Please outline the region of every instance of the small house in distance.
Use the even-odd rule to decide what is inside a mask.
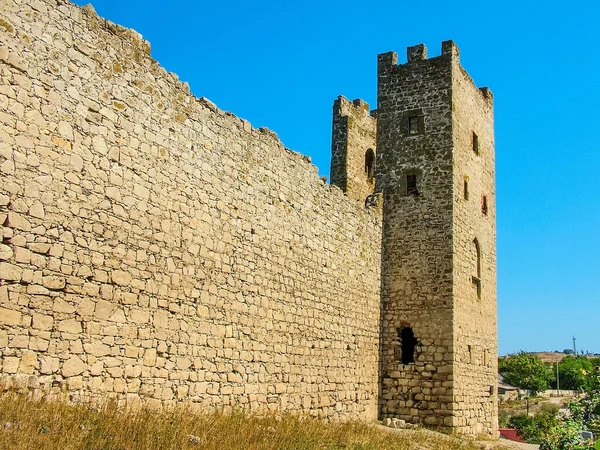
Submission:
[[[505,382],[504,377],[500,374],[498,374],[498,398],[500,402],[504,402],[517,399],[519,396],[519,389],[516,387],[509,384]]]

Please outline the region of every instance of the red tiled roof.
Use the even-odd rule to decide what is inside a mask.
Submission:
[[[518,442],[525,442],[522,438],[517,435],[517,431],[515,429],[505,428],[500,428],[499,431],[502,437],[506,438],[506,439]]]

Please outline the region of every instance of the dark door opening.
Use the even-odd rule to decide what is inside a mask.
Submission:
[[[414,363],[415,359],[415,348],[418,342],[414,335],[412,328],[406,327],[399,331],[399,337],[401,348],[401,360],[403,365]]]

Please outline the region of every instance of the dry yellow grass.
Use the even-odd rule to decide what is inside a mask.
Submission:
[[[34,400],[23,394],[3,393],[0,398],[0,448],[14,450],[67,449],[125,449],[129,450],[180,449],[348,449],[424,449],[451,449],[471,450],[485,448],[478,443],[424,430],[415,430],[391,433],[372,425],[361,423],[328,424],[321,421],[290,416],[276,417],[262,417],[248,416],[241,413],[225,414],[193,414],[182,407],[170,412],[159,412],[142,409],[134,410],[119,410],[115,405],[110,403],[100,408],[93,408],[83,405],[72,405],[58,401]]]

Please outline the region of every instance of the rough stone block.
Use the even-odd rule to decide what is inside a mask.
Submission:
[[[11,310],[6,308],[0,307],[0,324],[3,325],[13,326],[17,326],[21,325],[22,319],[22,315],[19,311]]]
[[[33,374],[35,370],[39,368],[39,363],[36,352],[25,351],[22,355],[19,366],[19,372],[26,374]]]
[[[62,376],[67,377],[65,378],[76,376],[82,374],[86,370],[87,366],[80,358],[76,356],[71,356],[68,360],[64,362],[61,372]]]
[[[156,349],[147,349],[144,354],[143,363],[146,366],[153,367],[156,363]]]
[[[6,245],[2,244],[0,244],[0,261],[4,261],[9,260],[13,257],[13,252],[12,248]]]
[[[130,313],[130,320],[134,323],[140,324],[147,323],[148,323],[150,319],[150,315],[147,311],[139,310],[132,310]]]
[[[75,319],[69,319],[58,322],[57,329],[62,332],[77,334],[81,333],[82,329],[81,322]]]
[[[84,344],[84,348],[86,352],[90,355],[97,357],[103,356],[110,355],[111,352],[110,347],[96,340],[92,341],[94,342]]]
[[[104,366],[102,362],[100,361],[99,361],[95,363],[90,367],[90,375],[93,376],[98,376],[102,375],[103,370]]]
[[[29,264],[31,259],[31,253],[28,249],[21,247],[15,247],[14,257],[16,262],[19,263]]]
[[[12,337],[9,342],[8,347],[11,348],[15,348],[24,349],[29,347],[29,336],[21,334],[22,335],[17,335]]]
[[[29,215],[40,219],[44,219],[45,217],[45,212],[43,204],[39,202],[35,202],[30,208],[29,211]]]
[[[58,131],[61,136],[65,139],[69,140],[73,140],[73,129],[70,123],[65,121],[60,121],[58,125]]]
[[[52,275],[53,276],[47,276],[43,277],[42,282],[43,286],[48,289],[53,290],[60,290],[65,288],[66,284],[66,280],[64,277]]]
[[[4,262],[0,262],[0,279],[11,281],[20,281],[22,276],[23,271],[22,268],[16,265]]]
[[[8,216],[8,225],[9,227],[24,231],[31,231],[31,224],[25,216],[14,211],[9,211]]]
[[[111,275],[112,282],[118,285],[125,286],[129,285],[131,283],[132,277],[129,273],[125,272],[126,271],[114,270]]]
[[[40,330],[48,331],[52,330],[54,320],[52,316],[37,313],[33,313],[33,319],[32,328]]]
[[[11,374],[17,373],[18,371],[19,366],[20,358],[16,357],[4,357],[3,360],[2,366],[2,370],[4,373]]]
[[[94,315],[95,318],[101,320],[107,320],[113,313],[116,308],[112,303],[104,300],[99,300],[96,304]]]

